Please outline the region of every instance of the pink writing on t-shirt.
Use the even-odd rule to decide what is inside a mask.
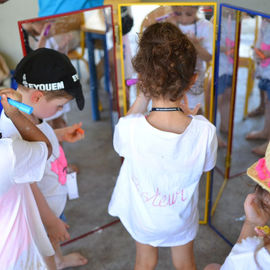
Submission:
[[[179,201],[184,201],[187,199],[184,194],[184,188],[179,191],[174,192],[165,194],[161,194],[159,188],[157,187],[154,193],[150,194],[148,192],[144,192],[142,189],[141,185],[137,181],[133,179],[133,181],[137,190],[144,202],[148,203],[148,202],[152,204],[152,206],[157,207],[164,207],[171,206],[175,204]]]

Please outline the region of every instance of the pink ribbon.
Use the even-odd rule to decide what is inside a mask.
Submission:
[[[233,49],[235,45],[235,42],[227,37],[226,37],[225,41],[226,43],[226,47]],[[234,60],[230,55],[227,55],[228,59],[231,64],[233,64]]]
[[[266,59],[261,61],[261,66],[263,67],[267,67],[270,63],[270,58],[268,58]],[[265,43],[261,43],[261,49],[267,51],[269,51],[270,49],[270,45],[269,45]]]
[[[265,158],[260,158],[255,168],[257,173],[260,180],[264,180],[268,178],[270,178],[270,172],[266,166]],[[270,181],[266,184],[270,187]]]
[[[57,174],[58,176],[58,181],[63,185],[65,184],[67,179],[66,180],[67,168],[67,161],[62,147],[59,144],[59,150],[60,154],[58,158],[53,162],[51,162],[51,170]]]

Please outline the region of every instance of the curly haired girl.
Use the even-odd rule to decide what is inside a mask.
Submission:
[[[133,61],[134,68],[138,74],[139,85],[141,92],[126,116],[121,118],[115,129],[114,138],[114,148],[124,159],[109,206],[109,213],[120,218],[122,223],[136,242],[136,257],[135,270],[146,270],[155,269],[158,261],[158,247],[171,247],[173,263],[176,269],[185,269],[192,270],[196,269],[193,251],[193,242],[198,229],[198,186],[202,173],[210,170],[214,167],[216,159],[217,141],[215,127],[202,116],[192,116],[182,102],[186,93],[196,79],[195,69],[196,59],[196,52],[194,47],[185,35],[174,25],[170,23],[157,23],[148,27],[143,33],[139,41],[139,49]],[[143,114],[146,110],[149,99],[152,99],[152,108],[147,117]]]

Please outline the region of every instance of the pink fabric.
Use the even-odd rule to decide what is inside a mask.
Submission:
[[[265,158],[260,158],[258,162],[255,169],[256,169],[258,176],[260,180],[264,180],[268,178],[270,178],[270,172],[267,168],[265,162]],[[267,185],[270,187],[270,181],[268,181]]]
[[[230,48],[230,49],[234,48],[235,44],[235,42],[227,37],[226,38],[225,43],[226,41],[226,47]],[[231,64],[233,64],[233,58],[229,55],[227,55],[228,59]]]
[[[57,159],[53,162],[51,162],[51,170],[57,174],[58,176],[58,180],[63,186],[66,182],[67,178],[66,179],[67,169],[67,161],[64,152],[64,151],[60,144],[59,146],[59,150],[60,154],[58,159]]]
[[[0,230],[1,234],[0,249],[0,255],[1,269],[14,269],[12,268],[18,260],[26,260],[21,258],[22,254],[27,254],[31,240],[29,228],[25,215],[22,202],[24,194],[23,193],[24,185],[14,185],[4,196],[0,197]]]
[[[270,58],[268,58],[261,61],[261,66],[263,67],[267,67],[270,63]],[[270,44],[262,43],[261,44],[261,49],[263,50],[270,51]]]

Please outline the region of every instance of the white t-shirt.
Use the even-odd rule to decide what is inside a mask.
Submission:
[[[258,237],[249,237],[236,244],[235,244],[230,253],[221,267],[221,270],[270,270],[270,255],[267,250],[263,246],[263,242],[262,238]]]
[[[198,186],[202,173],[210,170],[214,167],[216,160],[217,145],[216,130],[214,126],[202,116],[195,116],[182,135],[159,130],[150,125],[142,114],[133,114],[120,119],[115,128],[114,137],[114,147],[120,156],[124,157],[124,162],[121,168],[112,196],[109,206],[109,213],[113,216],[118,216],[127,230],[136,241],[154,246],[176,246],[186,244],[195,238],[198,227]]]
[[[0,268],[7,270],[27,270],[32,269],[39,270],[47,269],[43,261],[42,256],[50,256],[54,255],[54,251],[47,236],[45,229],[42,223],[36,203],[29,184],[31,182],[40,181],[44,173],[48,152],[45,143],[41,142],[27,142],[19,139],[15,140],[7,138],[0,140],[0,168],[1,172],[0,181],[0,230],[1,234],[0,249]]]
[[[55,214],[58,218],[62,213],[65,207],[66,202],[67,198],[67,190],[66,185],[61,185],[58,180],[58,176],[55,172],[51,170],[52,165],[53,161],[57,163],[60,154],[59,149],[59,143],[57,138],[52,128],[44,121],[36,126],[46,135],[50,142],[52,146],[52,154],[48,160],[47,159],[45,171],[43,177],[41,181],[37,183],[40,190],[46,199],[50,207]],[[2,111],[0,121],[0,132],[2,132],[3,138],[12,137],[21,137],[18,131],[10,119],[6,117],[4,111]]]
[[[202,39],[201,44],[202,47],[207,50],[208,53],[212,55],[213,53],[213,25],[208,20],[204,19],[199,19],[196,23],[185,25],[180,24],[178,25],[181,30],[184,34],[190,35],[194,35],[197,39]],[[206,65],[204,61],[198,57],[197,58],[196,67],[196,71],[198,75],[197,79],[195,83],[187,93],[186,92],[188,99],[190,108],[194,108],[199,102],[203,107],[204,101],[204,84],[206,68]]]

